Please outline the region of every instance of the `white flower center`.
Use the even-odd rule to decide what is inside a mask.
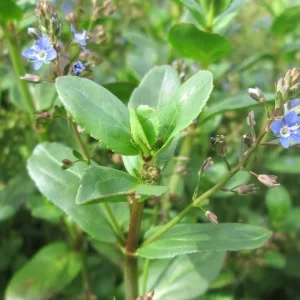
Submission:
[[[47,55],[46,51],[42,50],[38,53],[38,55],[37,56],[39,60],[45,60],[47,56]]]
[[[283,137],[285,137],[285,138],[290,136],[290,128],[286,125],[284,125],[280,131],[280,135]]]

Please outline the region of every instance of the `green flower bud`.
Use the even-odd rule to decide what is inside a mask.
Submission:
[[[39,76],[32,74],[25,74],[25,75],[20,77],[20,79],[28,82],[35,83],[39,83],[41,82],[41,78]]]
[[[254,100],[260,103],[264,103],[266,100],[266,99],[263,93],[260,89],[256,87],[257,88],[249,88],[248,91],[249,96]]]

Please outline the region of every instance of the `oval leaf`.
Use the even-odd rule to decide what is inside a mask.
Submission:
[[[169,32],[168,36],[168,40],[177,51],[184,57],[191,58],[199,61],[204,64],[209,64],[218,60],[225,56],[230,52],[231,46],[229,41],[224,37],[220,35],[199,30],[192,24],[186,24],[182,23],[173,26]]]
[[[83,204],[99,202],[128,202],[128,195],[129,195],[135,192],[142,196],[141,200],[146,200],[145,196],[159,196],[168,191],[168,188],[163,186],[141,184],[138,179],[124,172],[110,168],[97,166],[93,166],[85,171],[81,181],[80,187],[77,194],[76,201],[77,204]]]
[[[180,88],[176,94],[168,103],[162,111],[158,112],[159,116],[159,138],[160,136],[165,144],[168,145],[167,141],[172,139],[182,130],[192,123],[192,122],[200,113],[208,100],[213,88],[213,79],[212,74],[208,71],[200,71],[187,80]]]
[[[210,224],[184,224],[176,225],[162,236],[153,242],[137,250],[139,256],[151,259],[172,257],[189,253],[208,251],[234,251],[247,249],[247,250],[259,248],[270,238],[271,232],[265,228],[244,224],[225,223],[214,226]]]
[[[76,77],[74,75],[56,78],[56,87],[61,101],[79,124],[93,137],[100,141],[113,151],[119,153],[126,155],[133,155],[138,153],[137,150],[131,142],[132,136],[131,138],[129,119],[129,113],[127,107],[115,96],[110,92],[101,86],[90,80]]]
[[[198,299],[208,288],[211,282],[213,282],[221,270],[225,256],[225,252],[209,252],[207,253],[184,255],[175,258],[162,260],[150,261],[149,274],[148,273],[147,290],[150,291],[155,290],[154,300],[166,299],[187,300]]]
[[[89,207],[83,207],[76,204],[75,201],[80,179],[86,167],[85,163],[79,162],[69,169],[65,170],[61,168],[63,159],[67,158],[72,160],[76,160],[72,153],[72,150],[62,145],[55,143],[44,143],[37,146],[28,161],[28,170],[31,177],[43,195],[62,210],[76,222],[82,229],[101,241],[110,242],[112,243],[117,241],[116,237],[99,204]]]
[[[30,300],[51,299],[55,294],[63,289],[77,276],[81,268],[81,262],[79,253],[69,251],[67,245],[61,242],[62,243],[55,243],[48,245],[40,250],[39,252],[14,275],[6,290],[5,296],[5,300],[16,300],[14,299]]]
[[[171,67],[166,65],[164,66],[156,67],[152,69],[145,75],[140,84],[138,88],[135,89],[130,99],[128,106],[136,109],[140,105],[147,105],[155,110],[159,110],[163,108],[171,97],[177,90],[180,86],[180,83],[177,72]]]

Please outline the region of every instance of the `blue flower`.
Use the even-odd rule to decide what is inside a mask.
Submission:
[[[73,24],[71,24],[71,30],[73,34],[74,41],[79,44],[81,45],[83,50],[86,50],[85,46],[87,45],[86,39],[87,40],[88,38],[86,29],[85,31],[84,29],[82,33],[80,33],[76,32],[75,28]]]
[[[300,131],[299,129],[300,125],[298,116],[296,112],[294,111],[289,111],[288,113],[284,115],[283,120],[276,120],[272,123],[270,127],[273,132],[278,136],[280,137],[280,142],[284,148],[289,148],[291,142],[294,143],[300,143]]]
[[[37,41],[35,45],[33,45],[30,49],[22,51],[22,55],[30,60],[33,64],[34,69],[37,70],[41,68],[43,64],[44,63],[48,64],[51,61],[57,57],[57,52],[56,52],[47,36],[43,35],[37,40]]]
[[[85,68],[81,61],[77,61],[73,66],[72,68],[72,72],[76,75],[78,76],[84,69],[85,71]]]

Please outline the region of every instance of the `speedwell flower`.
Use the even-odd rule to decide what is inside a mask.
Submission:
[[[280,142],[284,148],[289,148],[291,142],[298,143],[300,143],[300,131],[299,129],[300,125],[297,113],[294,111],[290,111],[286,114],[285,114],[282,120],[276,120],[272,123],[270,127],[273,132],[278,136],[280,137]]]
[[[77,61],[73,66],[72,71],[75,75],[79,76],[82,71],[86,69],[85,68],[81,61]]]
[[[52,60],[56,58],[57,54],[50,41],[46,35],[42,35],[37,41],[35,45],[34,45],[29,49],[22,52],[23,56],[29,59],[29,61],[33,62],[33,66],[35,70],[37,70],[41,68],[43,64],[44,63],[48,64]]]
[[[86,40],[90,37],[87,36],[87,31],[85,30],[84,29],[82,33],[76,32],[75,28],[73,24],[71,24],[71,30],[73,34],[74,41],[82,46],[82,49],[86,51],[86,49],[85,47],[87,44]]]

